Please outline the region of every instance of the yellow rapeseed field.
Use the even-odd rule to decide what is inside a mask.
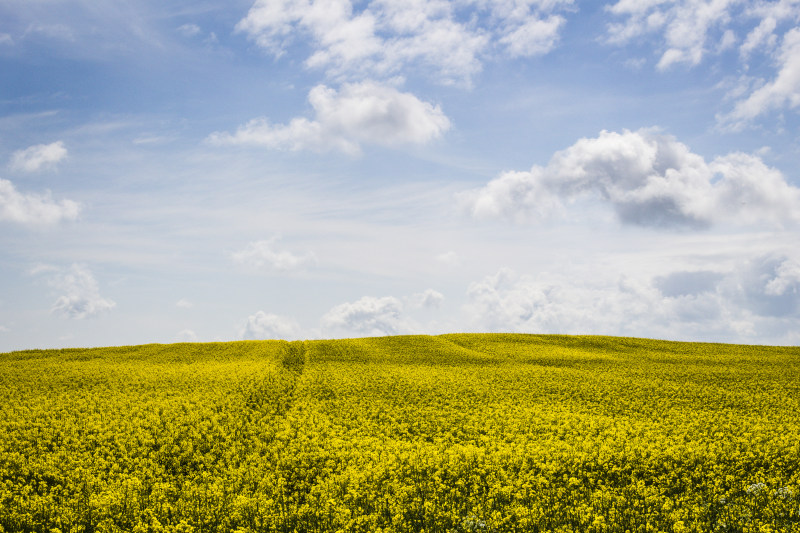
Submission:
[[[0,532],[559,532],[622,533],[669,532],[800,532],[800,348],[683,343],[624,338],[495,334],[462,334],[290,342],[258,341],[14,352],[0,355]]]

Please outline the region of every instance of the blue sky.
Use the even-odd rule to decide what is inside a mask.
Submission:
[[[482,331],[618,335],[761,344],[800,344],[800,1],[668,0],[587,2],[563,0],[324,0],[168,1],[8,0],[0,9],[0,350],[259,338],[322,338],[392,334]]]

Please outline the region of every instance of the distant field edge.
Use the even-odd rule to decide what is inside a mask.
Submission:
[[[196,351],[202,347],[228,351],[237,348],[247,349],[262,343],[319,343],[365,341],[379,342],[383,341],[426,340],[442,339],[457,344],[464,340],[496,342],[510,342],[535,346],[549,345],[567,347],[578,349],[584,348],[623,351],[632,351],[637,349],[662,350],[673,352],[692,352],[715,347],[721,349],[739,351],[766,350],[800,350],[800,345],[786,345],[752,344],[700,341],[673,340],[643,337],[584,334],[562,334],[495,332],[471,332],[463,333],[379,335],[358,337],[337,337],[318,339],[286,340],[282,339],[261,339],[199,342],[149,343],[121,345],[51,348],[29,348],[0,352],[0,356],[35,356],[52,355],[56,353],[73,354],[96,350],[106,351],[111,350],[121,353],[145,350],[159,352],[177,348],[189,349]]]

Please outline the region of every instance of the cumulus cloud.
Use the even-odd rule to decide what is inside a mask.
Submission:
[[[80,205],[74,201],[65,199],[60,201],[53,200],[49,192],[44,194],[22,193],[17,190],[12,182],[0,178],[0,220],[8,221],[31,226],[43,226],[52,225],[67,220],[76,220],[80,212]]]
[[[378,336],[385,335],[395,335],[406,329],[402,321],[403,305],[399,299],[392,297],[385,297],[379,298],[366,296],[354,302],[347,302],[336,306],[323,316],[322,322],[324,326],[335,329],[358,334]]]
[[[736,287],[740,288],[744,304],[753,312],[762,316],[775,317],[796,316],[800,310],[800,261],[788,256],[776,254],[754,258],[739,272]]]
[[[214,144],[245,144],[290,151],[307,150],[322,151],[337,150],[353,155],[360,154],[362,142],[389,146],[426,143],[439,137],[450,128],[450,122],[438,105],[421,101],[412,94],[400,92],[395,88],[371,82],[346,84],[338,91],[323,85],[316,86],[310,92],[308,98],[315,112],[315,119],[295,118],[287,124],[272,124],[265,118],[254,119],[238,129],[235,134],[216,132],[208,139]]]
[[[278,339],[291,340],[299,338],[300,332],[300,327],[295,320],[259,310],[253,315],[249,316],[238,332],[241,339]]]
[[[425,291],[411,295],[408,299],[408,304],[413,307],[422,308],[439,308],[444,300],[444,296],[439,292],[432,289],[427,289]]]
[[[46,170],[54,169],[56,165],[67,157],[68,152],[61,140],[47,145],[43,144],[32,146],[23,150],[19,150],[13,153],[10,164],[12,170],[31,173]]]
[[[257,0],[244,19],[238,23],[237,30],[245,33],[260,46],[278,57],[298,38],[306,39],[312,51],[306,62],[307,67],[322,69],[330,76],[346,79],[370,77],[387,78],[411,69],[432,71],[438,81],[445,84],[457,82],[466,83],[482,68],[481,58],[495,47],[511,56],[529,56],[547,53],[555,46],[565,19],[557,14],[574,3],[570,0],[557,0],[509,2],[504,0],[467,0],[463,1],[421,0],[398,2],[390,0],[373,0],[357,7],[349,0],[334,0],[327,2],[311,2],[307,0]]]
[[[500,331],[529,333],[602,334],[709,341],[720,340],[753,343],[791,343],[796,341],[797,320],[800,316],[800,263],[789,253],[751,257],[724,271],[704,270],[678,270],[650,277],[641,273],[634,277],[624,273],[596,272],[592,278],[572,272],[540,272],[535,275],[520,275],[509,269],[503,269],[469,285],[464,310],[473,331]]]
[[[684,330],[694,329],[701,335],[699,328],[706,327],[722,333],[723,338],[738,335],[740,340],[762,343],[769,342],[795,342],[797,320],[800,316],[800,262],[794,255],[783,253],[774,253],[746,258],[740,261],[730,270],[722,272],[708,271],[675,272],[655,279],[654,284],[664,298],[658,304],[665,320]]]
[[[450,267],[457,267],[461,266],[461,260],[459,256],[456,252],[452,251],[448,251],[437,255],[436,257],[436,261],[442,264],[446,265]]]
[[[581,284],[551,275],[546,277],[521,276],[509,269],[502,269],[495,273],[469,285],[467,292],[468,302],[465,306],[468,319],[474,330],[549,333],[597,333],[622,332],[620,316],[630,313],[631,318],[648,309],[647,302],[635,293],[623,291],[613,284]]]
[[[53,304],[51,312],[62,315],[68,318],[79,320],[92,317],[111,310],[116,306],[115,302],[100,295],[98,284],[90,270],[85,265],[73,264],[68,270],[50,267],[39,267],[34,269],[33,273],[45,273],[48,277],[48,284],[61,294]]]
[[[275,245],[278,240],[278,236],[273,238],[249,243],[245,248],[233,254],[233,261],[252,270],[286,272],[300,269],[317,263],[316,257],[311,251],[302,255],[298,255],[288,251],[275,249]]]
[[[649,129],[633,132],[625,130],[621,133],[602,131],[596,138],[583,138],[567,149],[554,154],[547,166],[535,166],[529,171],[506,172],[482,188],[460,194],[461,202],[472,215],[479,218],[502,217],[520,221],[540,220],[564,211],[567,203],[589,197],[610,205],[622,223],[641,226],[699,228],[723,221],[783,224],[800,220],[800,190],[790,185],[779,171],[769,167],[757,156],[739,153],[725,155],[708,162],[671,136]]]
[[[768,272],[766,282],[764,285],[764,293],[773,296],[780,296],[789,294],[800,295],[800,261],[791,258],[785,257],[773,257],[761,261],[761,264],[768,266]]]

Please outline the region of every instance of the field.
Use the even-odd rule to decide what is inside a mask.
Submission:
[[[786,348],[669,342],[624,338],[489,334],[412,336],[300,342],[256,341],[15,352],[0,355],[0,532],[452,532],[800,532],[800,348]]]

